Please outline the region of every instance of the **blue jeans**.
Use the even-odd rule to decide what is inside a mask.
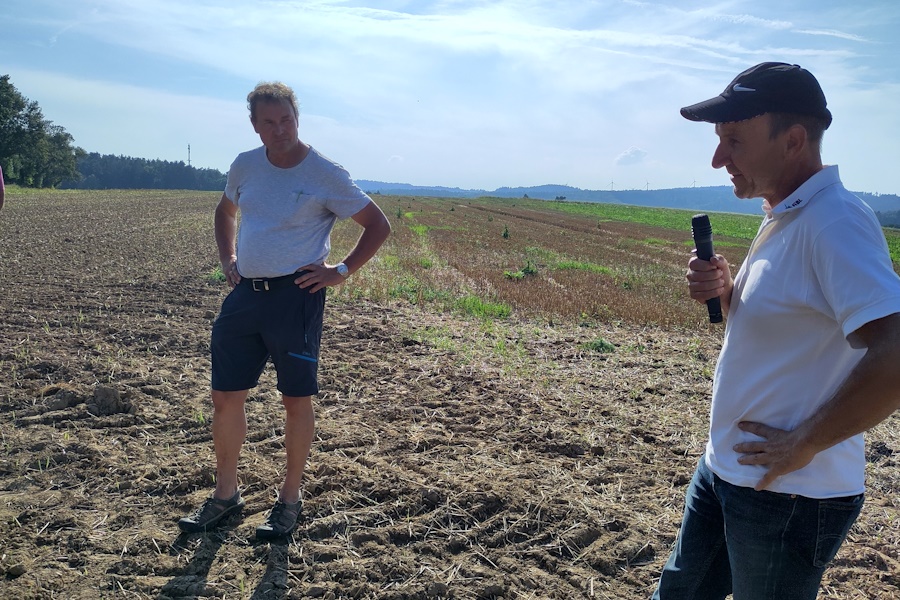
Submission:
[[[740,487],[727,483],[711,472],[702,456],[686,495],[684,517],[675,547],[662,572],[653,600],[720,600],[732,593],[734,600],[815,599],[825,567],[832,560],[862,508],[863,495],[828,499],[817,499]]]

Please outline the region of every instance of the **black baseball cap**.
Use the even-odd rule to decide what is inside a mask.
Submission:
[[[813,116],[825,120],[825,128],[831,125],[832,118],[824,94],[816,78],[809,72],[798,65],[776,62],[764,62],[741,72],[717,97],[680,109],[681,115],[690,120],[714,123],[725,123],[747,120],[766,113],[787,113]]]

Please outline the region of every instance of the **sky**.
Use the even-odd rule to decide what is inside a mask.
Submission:
[[[23,96],[39,103],[45,118],[69,131],[76,145],[90,152],[183,162],[226,172],[237,154],[261,145],[249,121],[245,96],[260,81],[284,81],[300,98],[300,138],[345,167],[355,179],[474,189],[559,184],[594,190],[657,189],[728,184],[728,175],[710,164],[716,141],[713,125],[682,119],[679,108],[718,95],[739,72],[762,61],[798,63],[817,75],[835,119],[824,139],[823,160],[838,165],[845,185],[853,191],[900,194],[900,35],[900,3],[895,0],[675,0],[653,1],[627,0],[387,0],[380,2],[329,0],[5,0],[0,17],[0,69]]]

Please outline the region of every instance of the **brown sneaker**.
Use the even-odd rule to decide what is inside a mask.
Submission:
[[[259,539],[276,539],[284,537],[292,533],[296,527],[302,508],[302,500],[292,504],[287,504],[278,499],[273,507],[265,523],[256,528],[256,537]]]
[[[183,532],[190,533],[203,532],[214,528],[225,518],[241,510],[245,503],[238,490],[233,497],[225,500],[210,497],[192,514],[179,520],[178,525]]]

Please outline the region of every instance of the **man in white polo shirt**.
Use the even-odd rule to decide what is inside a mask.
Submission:
[[[725,258],[691,259],[687,275],[691,297],[700,302],[719,296],[728,323],[714,378],[709,440],[686,495],[684,518],[676,545],[663,571],[654,599],[722,599],[732,593],[735,600],[815,599],[824,572],[862,508],[865,464],[863,432],[890,416],[900,404],[900,279],[894,271],[882,229],[871,209],[841,185],[837,167],[821,164],[821,140],[832,119],[816,77],[795,64],[763,63],[739,74],[719,96],[680,110],[690,120],[714,123],[719,142],[712,159],[713,167],[727,169],[738,198],[764,198],[765,218],[742,266],[733,278]]]

